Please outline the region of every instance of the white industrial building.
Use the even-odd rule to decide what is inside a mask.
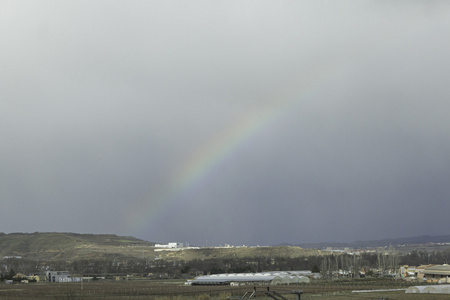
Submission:
[[[49,282],[77,282],[81,281],[81,278],[79,277],[72,277],[69,273],[68,271],[48,271],[45,273],[46,277],[46,281]]]
[[[169,248],[167,249],[181,248],[183,247],[183,243],[171,242],[173,243],[163,244],[155,244],[155,247],[158,248]]]

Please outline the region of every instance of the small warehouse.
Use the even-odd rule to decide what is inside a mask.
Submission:
[[[446,283],[450,283],[450,265],[449,265],[443,264],[445,265],[437,265],[426,268],[423,272],[425,280],[433,282]]]
[[[45,274],[47,283],[48,282],[78,282],[82,279],[78,277],[72,277],[69,273],[68,271],[47,271]]]

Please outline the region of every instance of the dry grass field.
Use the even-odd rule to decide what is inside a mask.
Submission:
[[[224,299],[231,297],[235,300],[237,296],[241,296],[246,292],[253,290],[253,286],[241,286],[237,287],[225,286],[185,286],[183,281],[95,281],[80,283],[45,283],[23,284],[0,284],[0,299],[136,299],[185,300]],[[381,280],[373,282],[362,281],[332,282],[315,282],[310,284],[283,286],[273,286],[269,288],[282,294],[288,299],[295,299],[295,295],[290,294],[290,290],[303,290],[304,292],[300,299],[320,299],[324,300],[339,299],[395,299],[399,300],[406,299],[433,299],[437,300],[444,299],[449,299],[449,295],[423,294],[407,294],[403,291],[386,291],[362,293],[355,293],[354,290],[401,289],[406,289],[406,285],[402,282],[386,281]],[[263,291],[267,287],[261,286],[256,289]],[[262,295],[256,298],[267,299],[267,297]]]

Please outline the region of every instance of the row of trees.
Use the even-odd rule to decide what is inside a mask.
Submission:
[[[342,271],[341,276],[359,277],[363,274],[372,275],[383,275],[396,273],[399,269],[400,257],[400,253],[396,251],[393,247],[389,247],[387,250],[379,251],[375,253],[356,253],[351,255],[347,254],[341,254],[326,256],[323,259],[321,265],[321,274],[327,278],[335,277],[338,272]]]
[[[441,251],[432,251],[416,250],[406,254],[402,254],[400,257],[400,264],[416,265],[427,264],[450,264],[450,247]]]

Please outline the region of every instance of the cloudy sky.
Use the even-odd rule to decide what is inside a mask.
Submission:
[[[153,242],[187,242],[198,245],[237,244],[258,245],[331,241],[351,241],[448,233],[450,201],[450,3],[441,1],[65,1],[0,1],[0,232],[47,232],[110,233],[135,236]]]

